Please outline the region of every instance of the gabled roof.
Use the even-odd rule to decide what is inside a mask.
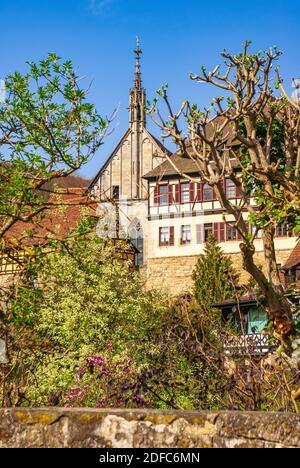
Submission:
[[[119,149],[124,139],[129,135],[131,130],[130,129],[130,128],[126,130],[126,131],[121,138],[119,142],[110,155],[104,164],[103,164],[98,172],[92,181],[87,189],[87,193],[90,192],[90,191],[96,183],[104,170],[105,170],[112,160],[116,153]]]
[[[27,246],[32,246],[45,245],[50,239],[63,239],[70,235],[76,228],[80,221],[82,214],[83,207],[88,207],[91,216],[96,217],[97,204],[84,194],[84,188],[69,188],[51,195],[48,201],[48,205],[39,219],[38,215],[32,222],[26,222],[18,221],[9,229],[5,235],[6,240],[10,242],[16,242],[20,245]]]
[[[144,130],[154,142],[161,150],[163,152],[168,154],[168,156],[171,156],[172,154],[172,152],[168,150],[160,140],[159,140],[151,133],[145,128],[144,129]]]
[[[142,177],[145,179],[155,179],[159,177],[165,177],[173,175],[194,174],[199,173],[199,169],[196,163],[192,159],[187,157],[182,157],[176,153],[172,155],[171,154],[170,159],[172,160],[172,164],[168,159],[161,164]]]
[[[110,163],[119,149],[124,139],[126,139],[129,135],[131,131],[130,127],[124,134],[121,138],[118,144],[112,152],[106,161],[102,166],[93,180],[90,184],[87,190],[87,194],[97,182],[102,173],[107,167]],[[159,140],[148,131],[146,127],[144,127],[144,131],[152,141],[154,145],[157,145],[160,150],[164,153],[165,153],[169,156],[171,156],[172,152],[167,149]]]

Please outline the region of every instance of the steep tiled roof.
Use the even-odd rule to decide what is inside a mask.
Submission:
[[[156,138],[153,134],[148,131],[148,133],[157,145],[162,151],[163,153],[167,153],[169,157],[170,155],[171,157],[172,152],[167,149],[161,141]]]
[[[290,256],[287,261],[283,267],[283,270],[288,270],[298,265],[300,265],[300,238],[296,246],[292,252]]]
[[[101,167],[100,169],[94,178],[90,183],[87,190],[88,194],[92,189],[99,179],[99,178],[103,172],[115,156],[117,151],[118,151],[123,141],[127,138],[130,133],[131,129],[127,129],[125,133],[120,140],[118,144],[105,162]],[[171,156],[172,152],[167,149],[156,137],[145,128],[144,127],[144,132],[149,136],[161,151],[169,156]]]
[[[176,153],[170,157],[172,164],[168,159],[147,174],[142,177],[145,179],[152,179],[160,177],[165,177],[173,175],[182,174],[190,174],[199,173],[199,169],[196,163],[190,158],[180,156]]]
[[[11,229],[6,234],[6,240],[15,241],[25,246],[44,245],[49,239],[62,239],[66,237],[77,227],[81,217],[83,208],[87,206],[90,211],[91,216],[96,216],[97,205],[82,193],[86,190],[82,188],[70,188],[65,190],[61,190],[58,194],[52,194],[48,202],[49,206],[43,211],[41,219],[37,218],[32,222],[25,223],[19,221],[13,225]]]

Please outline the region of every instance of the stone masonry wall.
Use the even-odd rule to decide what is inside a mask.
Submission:
[[[185,412],[141,411],[69,409],[0,409],[0,448],[277,448],[289,448],[300,447],[300,415],[280,413],[217,412],[205,412],[199,413]]]
[[[143,274],[146,275],[146,280],[147,288],[151,289],[152,288],[163,289],[172,295],[178,295],[191,290],[193,287],[192,275],[198,258],[197,256],[180,256],[176,257],[152,258],[148,258],[146,268]],[[243,269],[242,262],[242,257],[240,253],[230,254],[233,263],[239,273],[240,273],[241,283],[244,284],[249,281],[250,275]],[[282,265],[286,262],[292,250],[286,250],[277,252],[277,261]],[[264,271],[265,260],[263,252],[259,252],[254,255],[258,265],[261,265]]]

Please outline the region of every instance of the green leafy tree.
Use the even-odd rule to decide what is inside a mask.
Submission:
[[[126,350],[145,339],[156,327],[165,308],[155,294],[143,292],[142,281],[132,267],[132,263],[123,259],[122,245],[115,246],[103,241],[92,234],[81,236],[84,222],[77,232],[77,236],[63,243],[59,250],[54,240],[52,244],[53,253],[38,257],[36,261],[11,289],[6,313],[3,321],[9,357],[9,364],[3,368],[2,378],[6,389],[2,397],[6,404],[15,405],[25,404],[34,405],[60,404],[63,395],[73,381],[77,367],[89,358],[101,355],[105,350],[108,342],[113,343],[115,356],[126,354]],[[142,364],[142,354],[136,360]]]
[[[237,291],[237,286],[239,277],[233,266],[231,259],[223,253],[220,247],[215,240],[214,236],[210,236],[204,248],[204,253],[199,256],[193,276],[195,288],[195,295],[198,302],[202,307],[208,310],[212,304],[222,301],[226,299],[236,297]]]
[[[98,113],[94,106],[87,101],[88,89],[81,88],[81,81],[70,60],[64,62],[55,54],[50,54],[47,58],[38,63],[28,62],[29,70],[24,76],[18,72],[9,75],[5,80],[6,98],[0,105],[0,249],[4,249],[7,243],[6,234],[17,221],[34,222],[50,204],[49,197],[42,196],[41,189],[55,179],[64,178],[76,171],[89,161],[102,143],[108,124]]]

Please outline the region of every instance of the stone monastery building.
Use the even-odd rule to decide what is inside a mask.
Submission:
[[[108,213],[114,212],[113,230],[109,229],[108,234],[113,236],[128,235],[138,249],[137,264],[143,268],[149,286],[164,288],[173,294],[179,294],[189,289],[192,284],[191,276],[198,256],[203,250],[204,244],[210,234],[213,233],[223,251],[231,256],[236,266],[241,272],[242,281],[247,279],[247,274],[242,271],[242,261],[239,248],[240,238],[235,229],[225,223],[223,218],[224,210],[217,200],[212,188],[203,182],[195,164],[191,159],[179,157],[176,153],[172,155],[159,140],[148,131],[144,106],[146,102],[146,92],[142,85],[140,60],[142,52],[139,45],[135,51],[136,58],[134,86],[130,91],[129,114],[129,127],[110,156],[101,168],[88,189],[89,194],[99,203],[99,209]],[[296,245],[297,240],[285,225],[277,229],[276,247],[279,266],[283,267]],[[230,180],[225,180],[227,196],[239,204],[239,194]],[[258,238],[256,242],[257,262],[264,266],[263,242]],[[182,172],[193,178],[193,183],[181,176]],[[173,165],[165,156],[172,159]]]

